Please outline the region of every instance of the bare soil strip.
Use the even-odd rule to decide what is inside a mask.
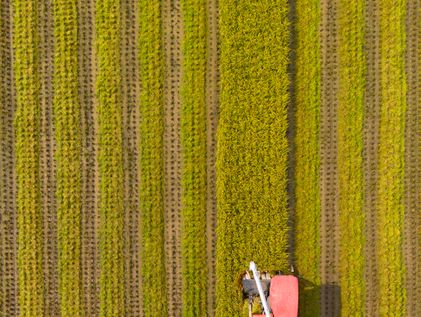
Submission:
[[[0,5],[1,15],[1,20],[0,30],[2,35],[0,41],[0,66],[2,77],[0,83],[0,101],[2,106],[0,112],[0,165],[2,166],[0,170],[0,283],[0,316],[19,316],[17,298],[18,293],[17,258],[17,223],[16,225],[17,213],[15,199],[16,188],[14,172],[14,137],[13,120],[15,105],[13,86],[12,51],[11,20],[12,13],[10,0],[3,0]]]
[[[165,180],[164,192],[165,220],[165,242],[168,297],[168,316],[181,317],[182,293],[181,258],[180,232],[181,226],[180,216],[181,208],[181,158],[180,127],[181,103],[180,96],[181,74],[181,46],[182,26],[180,2],[176,0],[163,0],[163,20],[164,40],[165,62],[165,80],[164,131],[164,158]]]
[[[339,257],[338,188],[337,161],[337,108],[338,102],[337,98],[338,82],[337,33],[337,4],[336,0],[322,0],[322,6],[321,37],[322,59],[322,67],[321,96],[322,100],[321,121],[321,214],[321,316],[340,316],[340,311],[339,267],[338,269]]]
[[[40,169],[42,200],[43,232],[44,249],[43,256],[43,264],[45,283],[45,316],[58,316],[60,312],[59,308],[58,287],[58,271],[57,267],[58,263],[57,236],[56,193],[56,182],[55,178],[56,170],[54,155],[55,141],[53,115],[52,107],[53,95],[52,78],[53,80],[53,58],[54,50],[53,27],[53,4],[51,0],[39,1],[39,26],[40,46],[39,50],[40,76],[41,121],[40,142]]]
[[[121,3],[122,7],[121,50],[123,113],[123,147],[125,182],[124,184],[125,190],[124,206],[125,214],[125,227],[124,231],[125,239],[125,284],[126,312],[127,316],[140,316],[141,312],[139,288],[140,283],[139,242],[139,196],[138,173],[138,142],[139,120],[139,100],[138,96],[139,90],[139,66],[137,52],[138,10],[137,1],[133,0],[123,0]]]
[[[419,22],[420,14],[420,2],[417,0],[407,2],[407,13],[406,28],[407,32],[406,55],[407,97],[406,127],[405,136],[405,212],[404,253],[406,264],[406,278],[407,312],[408,316],[421,316],[421,306],[420,302],[421,290],[420,265],[419,261],[420,257],[420,244],[419,229],[421,224],[420,219],[420,184],[421,170],[420,165],[421,161],[420,136],[420,88],[419,81],[420,77],[419,64],[420,51],[419,44],[420,26]]]
[[[96,134],[97,128],[95,95],[94,94],[95,73],[94,28],[94,4],[93,0],[82,0],[78,1],[79,11],[79,93],[82,125],[81,129],[82,151],[82,233],[81,239],[82,243],[82,274],[84,297],[84,308],[86,316],[99,316],[99,253],[97,232],[97,228],[99,219],[98,210],[98,168],[96,158],[97,147]]]
[[[376,211],[378,172],[377,166],[378,162],[379,129],[380,113],[380,75],[379,52],[379,31],[378,2],[375,0],[368,0],[366,10],[366,61],[367,65],[366,76],[365,107],[364,132],[364,163],[365,185],[365,202],[366,224],[366,268],[365,272],[366,292],[366,312],[367,316],[377,316],[379,312],[378,294],[379,288],[378,284],[376,252],[377,228]]]
[[[207,115],[207,250],[208,272],[208,287],[207,296],[208,316],[213,316],[215,307],[215,284],[216,280],[215,267],[216,227],[217,218],[216,197],[216,171],[215,167],[216,151],[216,133],[218,116],[219,94],[218,43],[218,26],[219,12],[218,10],[219,0],[208,0],[208,56],[206,86],[207,107],[206,111]]]

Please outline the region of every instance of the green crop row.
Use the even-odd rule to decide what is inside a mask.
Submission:
[[[295,120],[296,133],[295,138],[295,219],[294,223],[295,243],[294,241],[295,251],[294,258],[297,270],[302,278],[300,292],[300,316],[316,316],[320,315],[320,241],[321,206],[320,201],[320,144],[319,146],[321,94],[320,88],[321,74],[320,24],[321,14],[319,0],[299,0],[296,5],[296,52],[295,103],[296,107]]]
[[[182,316],[205,316],[207,303],[206,221],[206,111],[205,91],[206,87],[207,39],[206,0],[182,0],[181,4],[183,20],[184,36],[182,41],[183,61],[183,73],[181,91],[182,102],[181,111],[182,176],[182,210],[181,214],[182,224],[181,234],[183,295]]]
[[[161,36],[162,31],[161,12],[161,0],[141,0],[139,4],[139,19],[140,23],[139,42],[140,79],[142,87],[140,98],[140,160],[139,164],[140,170],[140,201],[141,223],[141,253],[142,265],[143,311],[146,317],[153,316],[158,317],[167,316],[167,300],[164,241],[164,212],[163,189],[164,182],[163,167],[163,129],[164,125],[163,118],[163,104],[164,60]]]
[[[365,222],[364,207],[363,140],[364,98],[365,84],[364,27],[365,21],[364,6],[365,0],[348,1],[340,0],[338,4],[338,23],[339,77],[338,106],[338,171],[339,191],[340,263],[339,271],[340,275],[342,314],[346,316],[363,316],[365,312],[365,295],[364,274],[365,252]]]
[[[378,201],[378,270],[379,282],[380,316],[405,316],[406,305],[405,278],[405,266],[402,252],[404,207],[404,140],[406,101],[405,62],[404,58],[405,46],[405,18],[406,1],[402,0],[395,1],[385,0],[380,7],[380,59],[381,75],[380,79],[381,93],[380,123]]]
[[[54,34],[55,40],[54,77],[54,108],[56,148],[55,157],[57,165],[57,205],[59,289],[61,316],[72,317],[83,316],[81,278],[81,206],[82,202],[81,193],[81,138],[80,131],[81,119],[78,98],[78,31],[77,0],[56,0],[54,4]]]
[[[101,317],[121,316],[125,315],[124,282],[124,208],[123,204],[124,192],[124,180],[122,146],[122,104],[121,85],[120,44],[120,1],[114,0],[96,0],[96,43],[98,70],[96,87],[98,100],[99,138],[99,148],[100,204],[99,208],[100,220],[99,234],[100,248],[100,313]]]
[[[13,39],[14,61],[13,65],[16,93],[16,110],[14,122],[16,138],[15,142],[17,187],[18,229],[18,264],[19,286],[19,303],[20,317],[36,317],[44,315],[44,286],[42,250],[42,235],[41,197],[39,173],[39,164],[40,146],[39,142],[40,126],[40,110],[38,62],[38,44],[37,23],[38,1],[34,0],[27,1],[21,0],[13,0],[14,23]]]
[[[233,0],[221,0],[220,5],[220,34],[221,50],[220,65],[221,75],[220,118],[217,136],[218,145],[217,154],[217,193],[218,215],[216,263],[217,278],[216,287],[216,316],[240,316],[243,304],[239,279],[252,259],[263,270],[286,270],[288,261],[287,248],[288,243],[286,179],[288,145],[286,137],[287,123],[287,110],[289,83],[287,68],[288,63],[289,41],[288,2],[284,0],[237,1]]]

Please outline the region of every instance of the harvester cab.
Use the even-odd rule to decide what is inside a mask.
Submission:
[[[297,317],[298,313],[298,278],[292,275],[276,275],[272,276],[266,272],[258,272],[255,262],[250,262],[249,270],[246,273],[242,280],[243,293],[244,297],[248,302],[248,307],[249,317]],[[258,306],[261,312],[257,314],[254,313],[256,305]]]

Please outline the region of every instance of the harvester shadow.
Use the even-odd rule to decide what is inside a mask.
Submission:
[[[310,316],[309,311],[314,311],[314,317],[322,316],[323,317],[337,317],[341,316],[341,301],[340,286],[335,284],[329,284],[317,285],[303,278],[299,277],[300,295],[299,316],[303,315],[305,314],[300,314],[300,310],[306,310],[305,316]],[[317,300],[319,305],[318,309],[314,309],[314,301]],[[320,315],[315,312],[319,311]]]

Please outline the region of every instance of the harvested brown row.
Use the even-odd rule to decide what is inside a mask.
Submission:
[[[165,64],[165,75],[164,92],[165,96],[164,109],[164,158],[165,180],[164,194],[165,216],[165,242],[168,297],[168,315],[176,317],[181,316],[182,292],[181,265],[181,245],[180,236],[181,222],[180,218],[181,206],[181,155],[180,132],[180,125],[181,103],[180,98],[181,72],[181,42],[182,26],[180,2],[175,0],[165,0],[163,3],[163,21]]]
[[[339,259],[338,240],[339,234],[338,213],[338,186],[337,163],[337,138],[336,134],[337,128],[337,107],[338,103],[337,96],[338,86],[337,25],[337,0],[323,0],[321,6],[322,10],[321,29],[321,44],[322,60],[321,73],[322,71],[321,90],[322,105],[321,108],[321,128],[320,132],[321,142],[321,255],[321,316],[337,316],[340,311],[340,298],[338,266]]]
[[[378,159],[379,125],[380,89],[379,82],[380,76],[379,53],[379,32],[378,1],[374,0],[368,0],[366,7],[366,36],[365,45],[367,70],[366,70],[365,113],[363,132],[364,134],[364,163],[365,185],[365,192],[366,234],[366,262],[365,269],[366,291],[366,314],[369,316],[378,316],[378,285],[376,251],[377,227],[376,217],[377,187],[378,173],[377,169]]]
[[[54,41],[53,34],[53,4],[51,0],[38,1],[39,9],[39,34],[40,38],[39,57],[40,68],[39,69],[41,112],[40,151],[40,172],[42,197],[43,237],[44,252],[43,253],[43,264],[45,283],[45,316],[57,316],[60,311],[58,293],[58,257],[57,242],[56,187],[56,164],[54,158],[55,145],[54,132],[54,125],[52,112],[53,106],[53,88],[52,84],[53,74]]]
[[[421,316],[421,304],[419,299],[421,295],[420,260],[420,243],[419,230],[421,225],[419,212],[420,208],[420,179],[421,175],[420,120],[420,68],[419,64],[420,56],[420,40],[419,38],[421,25],[419,21],[420,15],[420,0],[407,1],[406,26],[406,65],[407,87],[407,104],[405,140],[405,225],[404,250],[406,265],[406,276],[407,312],[408,316]]]
[[[139,288],[140,290],[139,235],[139,196],[138,173],[138,143],[139,121],[139,73],[137,33],[138,33],[138,8],[137,1],[131,0],[125,0],[121,2],[122,7],[121,48],[122,71],[123,123],[123,149],[125,182],[124,186],[125,234],[125,282],[126,314],[129,316],[141,316],[141,311]]]
[[[1,1],[0,8],[1,13],[0,24],[0,30],[2,35],[0,39],[0,71],[2,75],[0,83],[0,102],[2,106],[0,108],[0,160],[2,168],[0,170],[0,316],[17,316],[19,313],[17,299],[18,292],[17,259],[17,233],[16,222],[17,216],[15,198],[16,186],[15,182],[14,167],[15,156],[14,151],[14,139],[13,118],[15,107],[15,101],[13,85],[12,56],[12,42],[11,4],[9,0]]]

